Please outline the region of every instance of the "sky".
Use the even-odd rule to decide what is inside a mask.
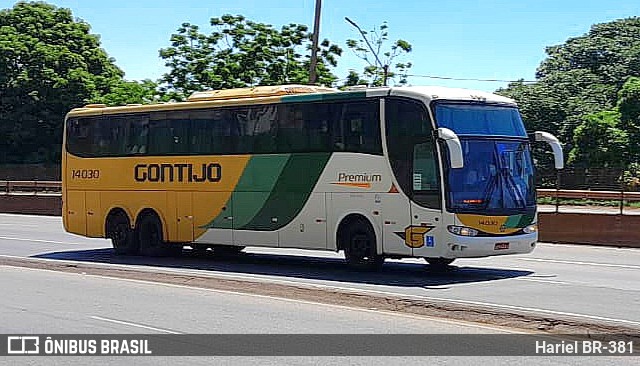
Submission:
[[[439,0],[322,0],[320,36],[342,47],[344,51],[334,72],[340,79],[345,78],[351,68],[360,72],[366,64],[346,48],[345,41],[350,38],[357,39],[359,35],[356,29],[344,20],[347,16],[365,30],[370,30],[385,21],[389,24],[390,40],[403,39],[412,44],[413,52],[397,61],[411,61],[413,65],[410,74],[463,79],[534,80],[536,68],[546,57],[545,48],[587,33],[593,24],[640,15],[640,0]],[[195,24],[208,31],[210,18],[228,14],[240,14],[253,21],[271,24],[277,27],[291,23],[313,25],[315,0],[112,0],[106,1],[84,0],[49,0],[45,2],[72,10],[74,16],[90,23],[93,33],[101,36],[102,46],[125,73],[125,78],[130,80],[159,79],[167,70],[157,50],[170,46],[170,37],[183,22]],[[433,85],[469,88],[490,91],[506,86],[507,82],[488,82],[469,80],[450,80],[422,77],[410,77],[409,82],[413,85]],[[0,8],[11,8],[16,0],[0,0]]]

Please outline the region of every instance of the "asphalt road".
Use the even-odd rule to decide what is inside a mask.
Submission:
[[[284,333],[369,334],[488,334],[510,334],[509,330],[460,322],[444,321],[431,318],[401,315],[288,300],[192,288],[77,274],[9,267],[0,267],[0,288],[4,289],[0,301],[0,334],[44,334],[48,333],[105,334],[259,333],[264,334]],[[199,364],[268,364],[297,364],[306,365],[329,364],[374,365],[433,363],[445,362],[456,365],[468,365],[471,359],[463,357],[285,357],[244,357],[188,358],[180,357],[180,363]],[[488,365],[508,365],[526,363],[542,365],[592,365],[615,362],[620,365],[634,365],[635,357],[536,357],[475,357],[472,362]],[[120,357],[45,357],[36,358],[8,357],[0,360],[0,364],[53,364],[86,363],[116,364],[128,363],[134,360]],[[134,358],[136,364],[153,364],[173,362],[177,358],[159,357]]]
[[[443,299],[470,305],[477,304],[503,310],[523,310],[544,314],[570,316],[588,320],[601,320],[616,324],[640,328],[640,250],[585,246],[541,244],[533,253],[526,255],[457,260],[455,270],[442,273],[430,272],[421,260],[388,261],[381,273],[362,273],[349,270],[343,262],[341,255],[337,253],[282,249],[248,248],[247,254],[232,258],[198,258],[187,250],[182,258],[158,259],[139,257],[115,257],[109,248],[111,244],[107,240],[85,238],[65,233],[58,217],[0,215],[0,255],[118,264],[158,271],[173,271],[231,278],[249,278],[275,282],[312,284],[367,292],[400,294],[407,297],[426,299]]]

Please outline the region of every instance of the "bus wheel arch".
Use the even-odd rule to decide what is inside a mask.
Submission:
[[[349,214],[341,220],[337,232],[336,243],[337,250],[344,250],[345,258],[350,266],[360,269],[379,269],[382,265],[384,261],[384,256],[379,254],[377,248],[378,239],[374,227],[371,222],[366,216],[359,214]]]
[[[111,239],[114,250],[117,255],[133,255],[138,254],[139,248],[136,232],[131,227],[131,221],[126,211],[121,208],[117,207],[110,210],[105,220],[105,237]]]

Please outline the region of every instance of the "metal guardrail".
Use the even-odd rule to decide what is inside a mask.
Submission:
[[[61,192],[61,185],[62,185],[60,181],[0,181],[0,192],[3,192],[7,194],[24,192],[27,193],[57,193]]]
[[[537,189],[538,197],[562,198],[565,199],[579,199],[602,200],[613,200],[636,201],[640,201],[640,192],[610,191],[573,190]]]
[[[538,197],[543,197],[569,199],[613,200],[640,201],[640,192],[606,191],[584,190],[575,190],[537,189]],[[61,181],[0,181],[0,192],[10,193],[19,192],[61,192]]]

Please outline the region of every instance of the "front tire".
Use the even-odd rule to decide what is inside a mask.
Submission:
[[[382,266],[384,262],[384,256],[377,254],[377,247],[375,235],[370,224],[364,220],[360,219],[353,222],[347,230],[345,237],[346,241],[344,245],[345,259],[350,266],[357,269],[370,270],[379,270]]]
[[[425,258],[425,259],[430,266],[432,268],[438,270],[444,270],[450,268],[449,265],[455,261],[455,259],[449,258],[445,258],[439,257],[441,258]]]
[[[116,213],[108,217],[106,225],[106,237],[111,239],[115,254],[118,255],[136,255],[139,251],[139,245],[135,233],[131,228],[129,218],[123,213]]]

